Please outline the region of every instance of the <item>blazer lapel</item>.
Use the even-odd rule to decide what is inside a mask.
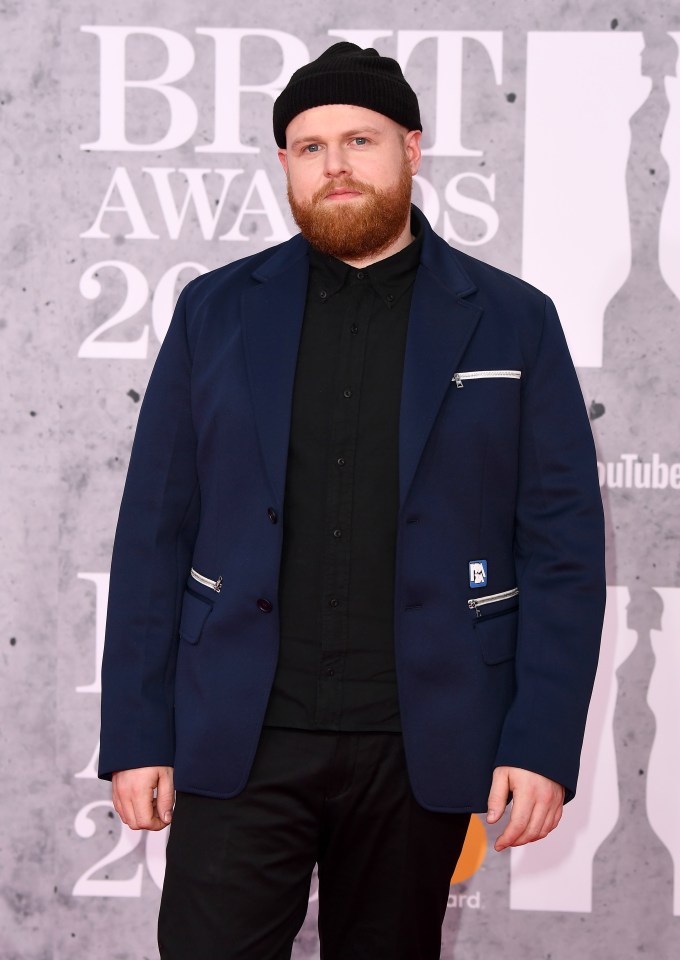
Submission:
[[[405,354],[399,428],[399,471],[400,505],[404,503],[428,437],[462,355],[482,313],[481,309],[463,300],[476,289],[448,245],[434,234],[422,214],[416,210],[425,231],[422,260],[414,287]],[[307,243],[298,234],[253,273],[257,284],[243,294],[245,352],[250,385],[262,454],[277,506],[283,504],[296,361],[307,293],[308,271]]]
[[[481,309],[461,299],[477,289],[455,258],[455,254],[447,244],[435,235],[425,221],[423,225],[425,232],[422,260],[414,286],[405,355],[400,416],[399,449],[399,473],[400,507],[404,504],[426,442],[446,393],[451,387],[451,380],[482,313]]]
[[[245,351],[249,379],[262,455],[278,508],[283,504],[295,370],[306,297],[308,274],[307,244],[298,234],[252,275],[259,283],[245,292],[243,298]]]

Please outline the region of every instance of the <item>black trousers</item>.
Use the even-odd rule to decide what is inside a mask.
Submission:
[[[247,787],[239,796],[225,800],[178,792],[167,852],[167,864],[159,920],[159,947],[162,960],[289,960],[295,936],[305,920],[312,872],[318,862],[319,896],[319,931],[322,960],[438,960],[450,881],[469,826],[469,814],[430,813],[414,800],[407,777],[400,734],[312,732],[265,727]]]

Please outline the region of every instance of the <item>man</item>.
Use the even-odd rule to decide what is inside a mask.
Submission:
[[[114,549],[103,679],[102,776],[113,778],[114,805],[130,828],[161,829],[173,818],[159,928],[162,958],[287,958],[305,915],[312,869],[319,868],[319,929],[324,960],[436,960],[449,885],[472,811],[487,810],[488,823],[498,822],[512,794],[512,813],[495,849],[536,841],[553,830],[575,789],[581,741],[596,663],[603,608],[603,522],[592,440],[576,378],[553,305],[535,288],[449,248],[410,203],[411,181],[419,166],[421,126],[417,99],[395,61],[343,41],[295,73],[274,106],[274,131],[300,236],[197,279],[181,295],[141,411]]]

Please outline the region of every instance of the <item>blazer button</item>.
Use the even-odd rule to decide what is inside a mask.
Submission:
[[[269,507],[267,510],[267,514],[270,521],[274,524],[276,524],[278,520],[278,516],[276,512],[273,508]]]
[[[272,603],[267,599],[263,598],[259,598],[256,602],[258,609],[263,612],[268,613],[272,611],[273,607]]]

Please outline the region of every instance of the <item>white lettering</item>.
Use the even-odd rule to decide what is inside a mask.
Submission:
[[[126,291],[124,302],[120,308],[103,322],[82,341],[78,352],[78,358],[121,359],[143,359],[147,357],[149,329],[145,323],[140,334],[135,340],[99,340],[100,335],[136,316],[146,304],[149,293],[148,283],[144,274],[134,265],[121,261],[110,260],[93,264],[82,275],[80,283],[80,292],[86,299],[95,300],[102,295],[102,286],[99,279],[99,272],[105,268],[110,268],[120,272],[124,279]]]
[[[630,489],[633,485],[633,463],[638,460],[638,456],[635,454],[622,454],[621,459],[625,465],[625,478],[622,485]]]
[[[471,894],[459,893],[450,893],[448,896],[447,907],[449,908],[460,907],[458,908],[466,907],[474,909],[479,909],[481,905],[481,891],[477,891]]]
[[[162,276],[156,286],[151,305],[152,325],[159,342],[162,343],[167,333],[179,292],[178,286],[183,286],[186,282],[179,283],[180,275],[186,270],[193,270],[198,275],[206,274],[207,269],[204,265],[193,261],[185,261],[169,268]]]
[[[177,240],[187,225],[191,225],[190,208],[192,204],[203,239],[214,239],[230,188],[237,177],[244,172],[242,168],[196,168],[144,167],[140,169],[152,179],[169,240]],[[104,217],[124,214],[129,221],[130,228],[124,236],[130,239],[159,239],[160,235],[152,231],[134,186],[126,167],[116,167],[92,226],[80,236],[87,239],[109,239],[117,232],[114,224],[105,222]],[[265,170],[261,168],[254,172],[232,227],[217,239],[229,241],[249,241],[251,236],[240,231],[244,216],[260,215],[268,217],[270,232],[264,239],[268,242],[282,242],[290,238],[291,234],[271,183]],[[206,179],[213,174],[222,179],[218,196],[210,196]],[[184,177],[185,188],[182,198],[176,199],[173,187],[173,176],[178,174]],[[253,204],[254,196],[260,201]]]
[[[86,572],[77,574],[77,578],[94,583],[95,587],[95,672],[93,681],[89,684],[75,687],[77,693],[101,693],[101,664],[103,655],[110,575],[106,573]]]
[[[100,26],[82,26],[82,32],[96,34],[100,43],[100,132],[97,140],[80,146],[85,150],[142,151],[173,149],[192,138],[198,123],[198,113],[194,102],[188,94],[172,85],[191,72],[195,57],[192,44],[180,33],[160,27]],[[163,97],[170,110],[170,122],[165,136],[151,143],[133,143],[126,136],[126,91],[133,88],[147,90]],[[167,54],[167,67],[159,77],[143,80],[129,80],[126,75],[126,47],[128,38],[133,35],[153,36],[165,46]]]
[[[111,237],[111,233],[105,232],[102,228],[102,221],[105,214],[123,213],[128,217],[132,230],[123,235],[128,239],[158,239],[159,235],[151,231],[132,183],[126,167],[117,167],[114,171],[112,178],[94,222],[88,230],[80,234],[81,238],[94,239],[105,239]],[[121,204],[112,204],[112,197],[116,190],[120,198]]]
[[[84,768],[78,772],[74,774],[74,778],[87,779],[98,779],[98,767],[100,748],[100,743],[98,738],[93,752],[88,762]]]
[[[649,488],[651,485],[651,463],[638,461],[634,465],[634,486],[639,489],[644,488]]]
[[[106,619],[110,577],[108,573],[78,573],[77,578],[92,582],[95,586],[95,663],[94,678],[90,684],[80,685],[75,688],[77,693],[101,693],[101,667],[104,644]],[[83,769],[75,774],[75,778],[90,779],[96,779],[99,754],[99,740],[98,738],[89,761]]]
[[[670,468],[670,486],[674,489],[680,489],[680,463],[674,463]]]
[[[658,453],[654,453],[650,461],[642,461],[637,454],[631,453],[621,454],[619,461],[603,463],[598,461],[597,466],[599,483],[601,487],[635,489],[667,489],[669,486],[674,489],[680,489],[680,463],[669,464],[662,461]]]
[[[196,168],[158,168],[144,167],[142,171],[152,177],[170,239],[178,239],[184,223],[190,203],[193,203],[203,238],[207,240],[213,239],[229,187],[236,176],[244,171],[240,169],[215,169],[214,173],[222,177],[222,188],[219,197],[213,207],[208,199],[204,177],[212,172],[208,169]],[[187,187],[181,207],[177,206],[170,183],[170,175],[176,172],[185,175]]]
[[[652,487],[655,489],[663,489],[668,485],[669,477],[669,468],[667,464],[661,462],[658,454],[654,452],[652,459]]]
[[[196,55],[192,42],[180,32],[161,27],[88,25],[81,27],[82,32],[96,35],[100,48],[100,125],[97,139],[81,145],[84,150],[153,151],[173,149],[189,141],[195,134],[198,124],[198,108],[192,97],[176,85],[193,70]],[[206,27],[195,30],[198,35],[210,37],[214,45],[214,129],[212,142],[196,146],[196,152],[258,154],[261,147],[241,140],[241,124],[244,94],[264,95],[272,100],[276,98],[293,72],[309,61],[309,49],[300,38],[288,32],[272,29]],[[471,42],[481,45],[489,58],[495,84],[503,82],[503,35],[500,31],[407,30],[397,32],[397,58],[405,70],[416,47],[426,41],[433,42],[436,52],[434,143],[424,150],[426,156],[481,156],[484,150],[463,144],[462,123],[463,84],[466,45]],[[142,91],[169,109],[169,120],[162,136],[145,144],[129,140],[126,124],[127,96],[129,90]],[[138,36],[150,38],[162,44],[167,62],[164,70],[151,78],[131,79],[127,73],[127,51],[129,38]],[[243,80],[243,41],[252,39],[265,41],[267,58],[281,64],[276,75],[265,82],[249,83]],[[366,46],[394,35],[392,29],[330,29],[327,34]],[[281,56],[271,56],[271,42],[278,46]],[[250,49],[247,56],[257,59]]]
[[[413,181],[420,189],[421,194],[420,201],[418,205],[434,230],[440,215],[440,202],[438,192],[431,182],[420,173],[414,176]]]
[[[214,139],[211,143],[197,147],[196,152],[219,152],[249,154],[259,154],[260,147],[242,143],[240,138],[241,118],[241,94],[246,93],[266,94],[275,100],[293,72],[309,61],[309,54],[306,45],[296,36],[279,30],[261,29],[219,28],[198,28],[196,33],[213,37],[215,45],[215,116]],[[248,37],[266,38],[277,43],[283,56],[280,71],[274,79],[264,84],[244,84],[241,80],[241,62],[242,40]]]
[[[120,831],[116,842],[112,849],[83,872],[73,885],[72,896],[130,898],[140,897],[142,892],[144,865],[132,859],[127,867],[133,872],[121,879],[109,877],[110,867],[124,860],[144,841],[146,867],[153,882],[160,891],[164,879],[168,831],[151,831],[145,835],[143,831],[134,831],[120,822]],[[95,834],[105,812],[113,816],[113,803],[107,799],[88,803],[77,813],[74,824],[76,835],[84,839],[91,839]],[[122,872],[121,865],[113,869]],[[107,830],[109,835],[113,834],[113,830]],[[101,871],[106,871],[102,878]],[[107,816],[106,825],[110,823]]]
[[[477,246],[487,243],[495,236],[498,231],[500,223],[498,214],[495,208],[489,204],[466,196],[459,191],[458,186],[465,179],[480,182],[493,202],[495,198],[495,187],[496,175],[484,176],[477,173],[469,172],[458,174],[449,181],[445,189],[445,200],[456,211],[477,218],[482,221],[485,226],[485,231],[475,238],[461,236],[451,222],[448,212],[444,212],[444,221],[443,236],[449,243],[452,239],[455,243],[470,246]]]
[[[623,464],[619,462],[615,463],[607,463],[607,486],[610,488],[619,488],[623,486]]]
[[[219,237],[220,240],[231,241],[241,241],[250,239],[247,235],[242,233],[240,229],[243,218],[247,215],[264,215],[269,219],[271,233],[263,239],[267,242],[280,242],[290,239],[291,235],[285,221],[272,186],[264,169],[258,169],[255,174],[248,188],[246,195],[238,212],[235,223],[229,231]],[[259,207],[250,207],[249,204],[255,192],[257,192],[263,205]]]
[[[501,31],[433,31],[408,30],[399,32],[397,58],[404,70],[413,51],[423,41],[434,39],[436,44],[436,58],[435,143],[422,151],[425,156],[482,156],[483,150],[465,147],[462,142],[463,51],[465,41],[472,41],[482,45],[490,58],[496,84],[502,83],[503,35]]]

